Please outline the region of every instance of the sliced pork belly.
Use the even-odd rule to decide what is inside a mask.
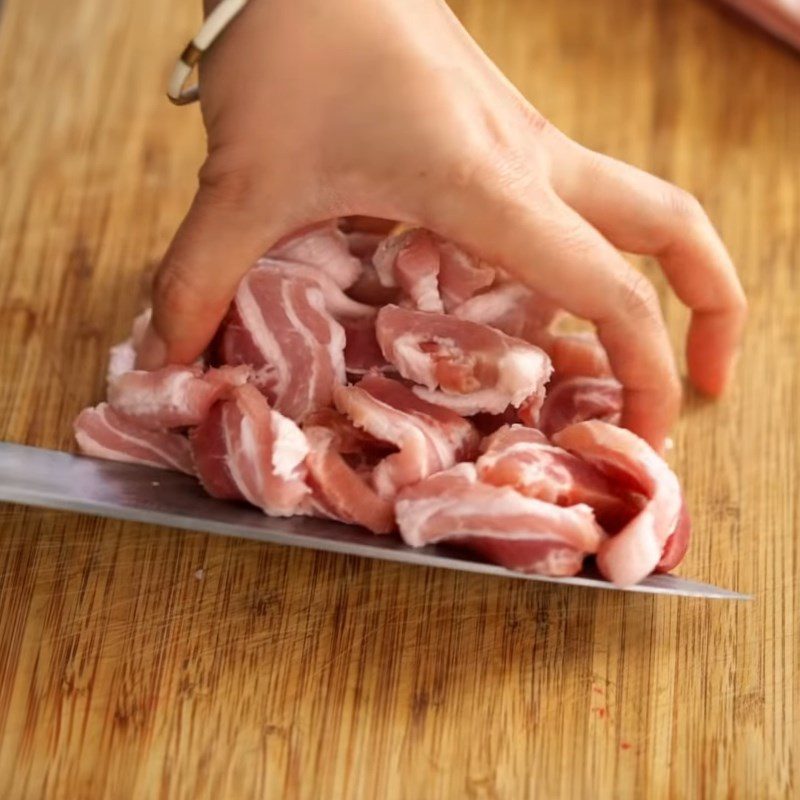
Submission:
[[[386,360],[378,344],[375,329],[375,314],[371,317],[362,317],[340,318],[340,323],[344,329],[346,341],[344,355],[346,371],[349,377],[359,377],[370,371],[386,372],[395,370]]]
[[[341,289],[346,289],[357,280],[361,272],[361,261],[350,252],[346,236],[340,231],[336,219],[304,229],[285,238],[274,246],[266,255],[270,259],[293,262],[297,262],[315,267],[323,272]]]
[[[415,547],[436,543],[448,543],[466,546],[492,561],[513,570],[553,576],[571,576],[580,571],[585,555],[597,552],[604,536],[587,505],[575,505],[567,508],[525,496],[506,486],[495,486],[479,481],[474,464],[462,463],[400,491],[395,506],[398,525],[405,543]]]
[[[427,402],[396,381],[369,373],[356,386],[337,386],[333,394],[336,407],[357,426],[381,441],[392,443],[400,451],[384,458],[376,467],[373,474],[373,485],[382,497],[391,499],[401,487],[412,484],[433,473],[451,466],[461,459],[473,456],[477,446],[477,433],[469,422],[450,410]]]
[[[507,334],[534,344],[544,350],[550,357],[555,372],[562,376],[581,376],[602,377],[611,375],[606,352],[594,333],[560,333],[552,329],[561,315],[556,305],[533,290],[518,282],[509,281],[500,283],[489,290],[473,297],[455,308],[452,313],[459,318],[488,325]]]
[[[345,334],[341,326],[326,310],[322,293],[316,285],[307,279],[285,275],[281,271],[262,267],[255,267],[249,271],[240,284],[230,311],[219,336],[219,354],[223,362],[231,365],[248,364],[257,371],[256,383],[278,411],[299,422],[312,411],[330,404],[333,385],[345,382],[344,352]]]
[[[199,366],[168,366],[153,372],[134,370],[120,375],[108,387],[108,401],[113,409],[149,429],[161,430],[198,425],[205,418],[214,402],[226,395],[234,388],[244,384],[251,375],[251,369],[246,366],[232,367],[226,366],[206,372]]]
[[[551,359],[555,373],[559,378],[576,377],[609,378],[612,374],[606,351],[594,333],[584,332],[580,333],[548,333],[535,342],[547,352]]]
[[[267,269],[272,269],[289,278],[297,277],[306,279],[317,285],[322,293],[326,310],[335,317],[343,316],[356,317],[374,315],[376,310],[371,306],[358,302],[347,295],[324,270],[316,266],[300,263],[275,260],[270,258],[263,258],[258,261],[256,266]]]
[[[421,312],[388,305],[378,313],[376,328],[378,342],[386,359],[396,366],[402,376],[421,385],[414,390],[425,400],[448,407],[465,416],[482,412],[494,414],[504,413],[509,405],[517,408],[530,397],[542,397],[551,369],[549,359],[543,351],[533,345],[506,335],[488,326],[440,314]]]
[[[371,261],[378,247],[385,237],[383,233],[359,231],[353,231],[345,233],[350,253],[361,260],[363,266],[365,262]]]
[[[194,474],[189,441],[185,436],[177,433],[150,430],[118,413],[105,402],[93,408],[86,408],[79,414],[74,423],[75,437],[81,451],[87,455],[110,460],[135,463]]]
[[[663,460],[641,439],[630,431],[596,420],[571,425],[554,435],[554,442],[593,465],[612,480],[643,496],[646,501],[638,514],[617,533],[602,543],[597,554],[597,564],[602,574],[617,585],[624,586],[635,584],[658,568],[668,569],[680,562],[688,546],[690,527],[678,479]]]
[[[555,305],[533,290],[518,282],[506,281],[493,287],[488,291],[476,295],[457,306],[453,311],[455,317],[490,326],[510,336],[528,341],[538,336],[549,327],[554,320],[558,311]]]
[[[263,395],[249,383],[234,390],[230,399],[221,401],[190,435],[191,445],[198,476],[210,495],[227,499],[244,499],[273,516],[288,516],[299,513],[310,492],[305,483],[306,471],[304,461],[310,450],[306,438],[294,422],[270,407]]]
[[[106,379],[108,386],[117,378],[124,373],[134,370],[138,348],[141,342],[151,317],[151,310],[149,307],[133,320],[131,337],[114,346],[110,350]]]
[[[338,450],[336,432],[324,427],[306,426],[304,430],[311,450],[305,461],[308,471],[307,482],[312,492],[312,507],[317,514],[348,523],[361,525],[376,533],[390,533],[394,528],[394,511],[392,502],[379,496],[370,486],[366,477],[353,468]]]
[[[495,270],[483,264],[454,244],[425,229],[413,228],[389,237],[382,242],[373,257],[378,276],[385,287],[400,287],[415,308],[425,311],[449,312],[479,291],[490,286],[495,278]]]
[[[622,407],[622,386],[613,378],[572,377],[556,381],[550,386],[540,410],[527,405],[520,409],[520,418],[525,424],[537,426],[549,437],[567,426],[578,422],[595,419],[616,425],[620,422]]]
[[[397,303],[400,299],[400,290],[396,287],[386,287],[381,283],[374,265],[366,262],[358,279],[347,291],[348,296],[359,302],[376,307],[391,303]]]
[[[565,506],[583,503],[591,506],[604,528],[617,529],[637,512],[638,508],[625,490],[621,490],[596,468],[580,458],[553,444],[538,430],[520,425],[512,425],[501,428],[483,441],[481,454],[476,463],[479,478],[484,482],[499,486],[509,486],[526,496]]]
[[[421,310],[444,312],[444,307],[439,292],[438,280],[439,268],[439,253],[433,234],[423,229],[411,229],[385,239],[378,248],[372,259],[380,281],[386,287],[399,287],[410,300],[415,307]]]
[[[325,428],[333,434],[336,449],[339,453],[349,456],[358,456],[373,466],[383,457],[398,449],[389,442],[378,439],[365,430],[354,425],[351,419],[334,408],[324,408],[313,413],[307,417],[303,425],[304,430],[314,427]]]

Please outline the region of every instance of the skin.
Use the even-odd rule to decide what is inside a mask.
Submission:
[[[209,152],[200,170],[198,191],[162,262],[153,286],[153,318],[138,364],[145,368],[192,361],[204,350],[223,317],[242,275],[277,239],[307,224],[343,215],[360,214],[412,222],[434,230],[514,274],[574,314],[595,323],[615,374],[624,386],[624,424],[660,449],[680,407],[680,383],[654,287],[620,255],[619,250],[656,256],[676,295],[693,311],[687,343],[689,376],[697,388],[712,395],[720,393],[729,379],[746,315],[746,300],[730,257],[695,197],[645,172],[581,147],[555,128],[509,83],[440,0],[251,0],[202,60],[201,101]]]

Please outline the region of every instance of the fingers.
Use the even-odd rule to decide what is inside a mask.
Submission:
[[[680,385],[655,290],[643,276],[631,267],[605,239],[556,196],[531,198],[527,203],[506,199],[501,202],[481,202],[460,209],[454,214],[450,208],[436,220],[440,233],[461,242],[490,262],[503,267],[572,313],[595,323],[602,343],[606,347],[613,372],[624,386],[624,424],[660,449],[680,407]]]
[[[247,270],[286,230],[269,213],[270,205],[266,199],[247,190],[248,183],[236,185],[227,179],[213,182],[203,180],[190,208],[167,251],[154,280],[152,300],[153,306],[152,320],[138,353],[137,368],[154,369],[168,363],[189,363],[199,356],[210,342],[225,314],[241,278]]]
[[[746,317],[746,300],[732,261],[706,214],[693,196],[654,176],[611,158],[594,153],[563,138],[556,147],[556,158],[552,177],[556,191],[566,202],[621,250],[656,256],[676,294],[693,311],[687,343],[687,359],[690,377],[698,389],[716,395],[723,390],[733,368]]]

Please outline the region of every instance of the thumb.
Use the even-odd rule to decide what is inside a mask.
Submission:
[[[152,295],[152,318],[138,351],[137,368],[156,369],[167,363],[189,363],[199,356],[210,342],[225,314],[241,278],[259,256],[287,232],[270,210],[280,206],[270,201],[263,187],[257,189],[252,179],[229,175],[209,180],[201,169],[200,187],[185,218],[174,236],[154,279]]]

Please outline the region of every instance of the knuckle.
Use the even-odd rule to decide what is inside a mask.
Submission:
[[[154,305],[159,311],[159,317],[165,317],[179,319],[197,313],[198,305],[202,305],[202,299],[198,293],[195,283],[190,277],[186,270],[181,268],[179,264],[174,263],[162,269],[155,275],[153,283],[153,295]]]
[[[263,178],[259,178],[259,171],[251,165],[243,166],[232,166],[218,160],[209,160],[203,164],[198,173],[198,181],[200,193],[207,201],[221,205],[240,207],[247,207],[257,204],[261,192],[260,187]]]
[[[622,309],[627,316],[639,322],[656,322],[660,320],[660,307],[658,295],[652,283],[642,274],[633,270],[621,286],[622,298]]]
[[[705,220],[706,214],[700,201],[691,193],[679,187],[670,184],[666,184],[666,204],[672,216],[676,219],[684,223],[692,223]]]

